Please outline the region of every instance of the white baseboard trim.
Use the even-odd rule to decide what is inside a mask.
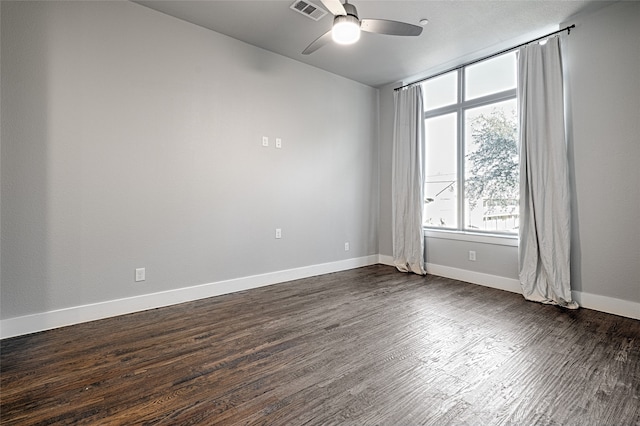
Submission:
[[[504,277],[451,267],[436,264],[426,263],[426,270],[428,274],[449,278],[493,288],[509,291],[521,294],[521,288],[518,280]],[[394,266],[393,257],[386,255],[378,255],[379,263],[385,265]]]
[[[444,277],[458,280],[480,285],[493,288],[521,294],[522,293],[520,283],[518,279],[504,277],[467,270],[435,264],[427,263],[426,266],[427,273]]]
[[[577,301],[580,306],[589,309],[640,320],[640,303],[598,295],[576,291],[572,291],[572,298]]]
[[[363,257],[261,274],[160,292],[68,308],[1,320],[0,325],[0,338],[3,339],[91,321],[147,310],[260,287],[340,271],[377,264],[379,258],[378,254]]]
[[[522,294],[521,287],[519,280],[450,267],[427,263],[426,268],[428,273],[484,286],[512,292]],[[572,297],[581,307],[630,318],[635,319],[640,319],[640,303],[598,295],[576,291],[572,291]],[[391,260],[388,264],[393,265],[392,258],[386,255]]]

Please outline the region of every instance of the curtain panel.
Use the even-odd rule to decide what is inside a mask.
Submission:
[[[550,38],[545,45],[536,43],[520,48],[518,54],[518,109],[520,140],[520,216],[519,239],[519,275],[524,297],[529,300],[575,308],[579,307],[572,299],[570,284],[570,200],[567,149],[565,134],[562,62],[560,40],[558,36]]]
[[[419,84],[394,91],[394,107],[395,105],[392,174],[392,226],[393,262],[398,270],[404,272],[411,272],[422,275],[426,274],[424,262],[423,212],[424,206],[424,115],[422,90]]]

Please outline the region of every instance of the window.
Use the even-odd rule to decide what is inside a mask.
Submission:
[[[473,232],[516,234],[519,223],[519,182],[518,137],[516,107],[516,56],[514,51],[506,54],[464,67],[430,79],[422,84],[425,102],[425,165],[426,169],[425,190],[425,227]]]

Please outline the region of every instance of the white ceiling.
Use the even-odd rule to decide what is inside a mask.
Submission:
[[[135,2],[153,9],[259,47],[371,86],[377,87],[397,81],[425,76],[515,45],[556,30],[560,24],[568,22],[576,14],[601,8],[611,2],[587,0],[563,1],[479,1],[456,1],[350,0],[358,9],[360,18],[377,18],[401,21],[417,24],[423,18],[430,20],[419,37],[402,37],[363,33],[359,42],[350,46],[339,46],[332,43],[307,56],[301,54],[305,47],[332,27],[332,15],[328,14],[317,22],[289,9],[294,0],[198,0],[141,0]],[[320,0],[310,0],[320,6]]]

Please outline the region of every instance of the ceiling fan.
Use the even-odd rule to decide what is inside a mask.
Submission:
[[[332,40],[337,43],[342,44],[352,44],[359,40],[361,31],[381,34],[403,36],[417,36],[421,34],[423,28],[419,26],[407,23],[389,20],[377,19],[359,19],[356,7],[347,1],[343,4],[338,0],[320,0],[323,4],[334,16],[334,20],[332,28],[314,41],[301,53],[305,55],[311,54]]]

